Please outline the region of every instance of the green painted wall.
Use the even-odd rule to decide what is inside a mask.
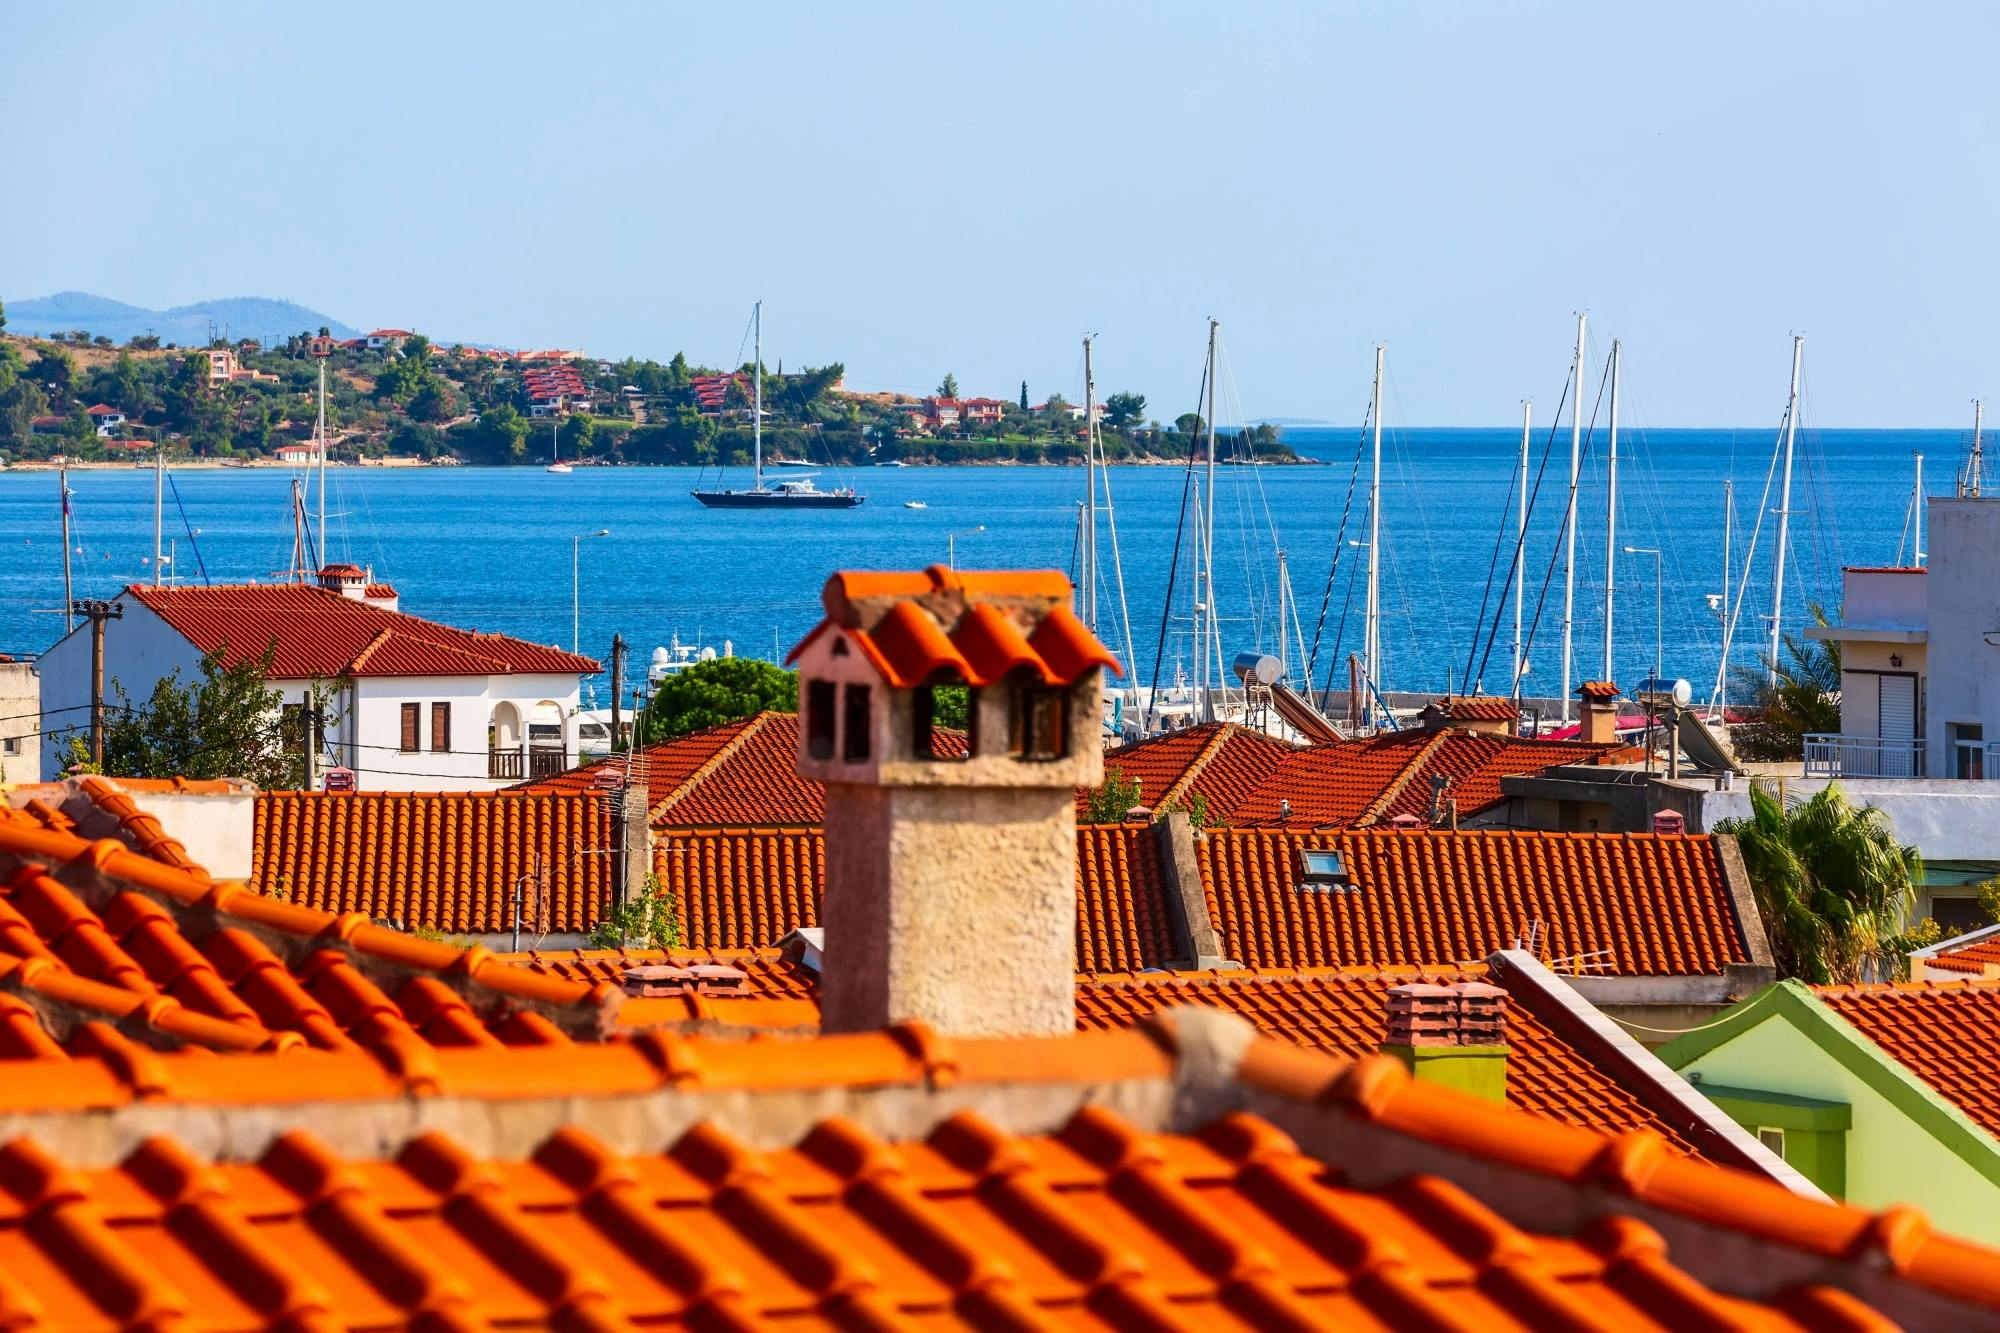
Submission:
[[[1955,1152],[1848,1067],[1781,1016],[1774,1015],[1677,1067],[1682,1076],[1727,1088],[1775,1092],[1849,1105],[1853,1126],[1846,1134],[1846,1199],[1870,1209],[1901,1202],[1916,1204],[1940,1227],[1972,1239],[2000,1245],[2000,1186]],[[1814,1176],[1803,1162],[1794,1162],[1804,1174]]]
[[[1385,1044],[1380,1050],[1401,1060],[1417,1079],[1453,1088],[1487,1100],[1506,1102],[1506,1046],[1414,1046]]]
[[[1825,1101],[1788,1094],[1733,1088],[1706,1081],[1699,1085],[1705,1095],[1742,1127],[1754,1135],[1767,1128],[1783,1131],[1783,1158],[1831,1197],[1845,1198],[1847,1137],[1852,1124],[1852,1108],[1844,1102]]]

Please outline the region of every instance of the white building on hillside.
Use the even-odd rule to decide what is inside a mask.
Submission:
[[[401,613],[395,591],[354,565],[329,565],[320,572],[319,583],[188,587],[129,586],[119,598],[123,616],[106,622],[104,672],[107,692],[115,703],[114,681],[133,702],[147,698],[157,681],[178,667],[183,681],[196,678],[203,654],[222,648],[231,663],[275,647],[271,683],[289,709],[305,702],[317,682],[322,697],[330,693],[318,767],[351,769],[358,789],[483,790],[558,772],[576,763],[580,676],[600,670],[597,661],[509,636],[456,629]],[[71,734],[88,734],[91,628],[83,622],[41,656],[44,779],[60,773]]]

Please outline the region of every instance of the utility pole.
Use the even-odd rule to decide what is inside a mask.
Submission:
[[[1581,410],[1587,315],[1579,312],[1573,370],[1572,431],[1567,502],[1564,522],[1566,542],[1560,689],[1563,723],[1571,721],[1572,699],[1573,641],[1577,513],[1582,431]]]
[[[1803,337],[1795,335],[1783,447],[1783,479],[1778,516],[1779,520],[1774,565],[1768,679],[1772,687],[1777,684],[1782,631],[1782,612],[1785,565],[1788,554],[1788,537],[1796,423],[1801,374]]]
[[[615,633],[612,646],[611,689],[611,731],[612,744],[615,749],[621,743],[621,716],[623,685],[627,648],[621,634]]]
[[[122,618],[122,604],[101,599],[78,599],[70,603],[70,614],[91,620],[92,630],[91,754],[93,765],[102,770],[105,727],[104,684],[104,624],[106,620]]]

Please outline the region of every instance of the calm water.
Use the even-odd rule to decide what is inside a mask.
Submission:
[[[696,474],[682,469],[583,469],[564,477],[533,469],[339,469],[329,475],[330,555],[366,565],[399,588],[406,611],[566,646],[571,638],[571,535],[609,527],[611,535],[581,545],[581,646],[605,658],[613,631],[625,634],[638,659],[673,635],[768,658],[814,624],[823,577],[836,567],[916,567],[944,560],[952,532],[961,566],[1073,566],[1082,470],[1046,468],[873,468],[821,479],[822,486],[851,482],[870,498],[857,511],[772,514],[704,510],[687,495]],[[1511,430],[1415,429],[1384,435],[1384,675],[1395,689],[1439,689],[1463,681],[1498,529],[1506,524],[1496,597],[1511,553],[1514,518],[1508,495],[1520,436]],[[1771,459],[1774,431],[1658,430],[1621,437],[1620,544],[1663,550],[1666,665],[1705,692],[1715,672],[1721,632],[1705,595],[1720,591],[1725,478],[1735,478],[1737,578]],[[1224,469],[1216,489],[1216,576],[1230,650],[1276,647],[1274,528],[1285,551],[1310,646],[1349,488],[1358,431],[1290,429],[1286,439],[1325,466]],[[1786,622],[1801,622],[1808,598],[1836,601],[1840,565],[1895,561],[1911,488],[1913,452],[1925,453],[1928,490],[1945,490],[1968,442],[1958,431],[1826,431],[1802,434],[1795,474]],[[176,473],[165,522],[183,580],[201,580],[187,534],[192,527],[210,581],[270,580],[289,564],[289,472],[260,469]],[[40,651],[60,634],[61,556],[54,473],[0,474],[0,650]],[[1119,468],[1111,476],[1137,662],[1151,673],[1183,487],[1180,468]],[[150,472],[88,471],[73,474],[77,595],[108,595],[148,576],[153,480]],[[1580,490],[1576,678],[1601,674],[1605,474],[1601,431]],[[1652,669],[1655,619],[1653,557],[1619,555],[1614,676],[1628,683]],[[1559,438],[1529,529],[1526,603],[1532,623],[1562,516],[1567,432]],[[1319,660],[1323,677],[1347,606],[1343,650],[1359,647],[1362,549],[1346,548],[1332,591]],[[1559,676],[1561,564],[1548,582],[1526,691],[1553,694]],[[1775,517],[1765,520],[1737,641],[1752,662],[1769,606]],[[1505,688],[1512,628],[1510,605],[1482,673],[1489,687]],[[1185,575],[1163,654],[1168,675],[1187,655]],[[1124,654],[1104,538],[1105,636]],[[1365,474],[1349,521],[1349,540],[1365,537]]]

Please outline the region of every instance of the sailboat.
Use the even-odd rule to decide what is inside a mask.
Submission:
[[[552,420],[552,462],[546,467],[545,472],[568,475],[573,472],[573,466],[562,461],[560,457],[559,430],[556,423]]]
[[[755,334],[753,359],[754,383],[752,412],[753,434],[753,484],[752,488],[690,492],[700,503],[710,508],[802,509],[843,509],[857,507],[866,498],[849,488],[821,491],[814,484],[810,474],[766,486],[761,445],[762,410],[761,337],[761,304],[759,300],[752,309]]]

